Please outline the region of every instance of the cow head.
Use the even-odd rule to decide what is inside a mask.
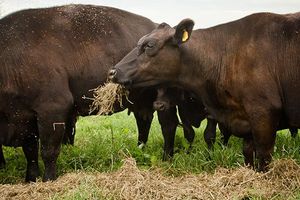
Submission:
[[[157,96],[154,102],[153,101],[153,106],[154,110],[160,111],[164,111],[170,109],[170,107],[174,107],[175,106],[181,102],[184,101],[184,91],[178,88],[169,87],[165,88],[166,87],[162,87],[157,89]]]
[[[109,71],[109,78],[113,81],[122,84],[126,87],[144,87],[156,85],[163,83],[173,82],[177,79],[180,72],[180,45],[181,45],[189,40],[194,24],[193,20],[185,19],[180,22],[176,27],[172,28],[168,24],[164,23],[161,24],[154,30],[140,39],[136,47],[128,54],[116,65]]]

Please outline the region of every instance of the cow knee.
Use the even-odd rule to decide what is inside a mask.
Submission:
[[[209,149],[212,149],[214,142],[215,144],[215,139],[216,135],[215,132],[208,131],[207,128],[204,132],[204,139]]]
[[[191,144],[193,143],[195,135],[195,132],[193,128],[191,127],[193,126],[188,126],[187,128],[185,125],[184,130],[184,135],[188,142]]]

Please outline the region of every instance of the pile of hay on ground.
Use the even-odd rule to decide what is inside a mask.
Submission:
[[[270,171],[266,173],[259,173],[245,167],[230,169],[220,168],[216,169],[215,173],[187,174],[179,177],[167,176],[163,169],[139,170],[133,158],[126,158],[123,165],[118,171],[110,173],[85,173],[83,172],[66,174],[58,178],[58,181],[44,183],[40,182],[28,184],[0,185],[0,199],[40,199],[59,198],[69,197],[73,198],[75,194],[82,194],[84,198],[95,199],[99,198],[122,199],[229,199],[248,199],[248,197],[259,197],[263,199],[270,199],[273,197],[287,198],[291,199],[294,192],[300,190],[300,166],[293,160],[287,159],[283,159],[273,162]]]
[[[94,94],[93,102],[90,109],[90,112],[98,111],[97,114],[100,115],[106,115],[114,112],[114,106],[117,102],[122,108],[123,104],[123,98],[128,96],[129,92],[122,86],[119,84],[111,83],[109,82],[92,90]]]

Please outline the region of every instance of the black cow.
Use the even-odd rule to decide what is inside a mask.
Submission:
[[[201,126],[200,125],[202,120],[207,119],[207,123],[206,127],[204,131],[204,139],[210,150],[212,148],[216,138],[216,129],[217,121],[212,118],[207,112],[203,104],[186,91],[179,88],[172,87],[160,88],[159,87],[157,97],[153,104],[155,110],[162,111],[170,109],[170,107],[178,106],[178,110],[180,118],[181,119],[185,137],[189,141],[190,145],[193,141],[195,134],[193,126],[197,128]],[[224,125],[219,124],[219,129],[221,130],[222,140],[224,145],[227,145],[229,140],[230,134]]]
[[[28,167],[26,181],[34,181],[38,173],[36,158],[37,152],[37,139],[31,139],[39,137],[41,145],[41,154],[45,167],[44,180],[52,180],[56,178],[56,161],[60,151],[60,146],[65,130],[71,132],[76,120],[76,116],[80,115],[84,116],[89,114],[89,106],[91,102],[82,98],[83,96],[92,97],[91,89],[103,84],[106,80],[108,69],[124,56],[136,43],[141,36],[154,29],[156,25],[148,19],[143,17],[114,8],[86,5],[70,5],[58,7],[39,9],[33,9],[20,11],[0,19],[0,113],[7,119],[8,131],[1,132],[0,145],[29,147],[24,150],[29,166],[35,163],[33,167]],[[23,126],[24,131],[18,129]],[[152,110],[152,101],[150,104]]]
[[[300,127],[300,109],[298,101],[300,97],[299,89],[300,83],[300,13],[283,15],[268,13],[257,13],[229,23],[206,29],[192,31],[194,23],[191,19],[182,20],[174,29],[165,23],[159,25],[155,30],[141,38],[137,46],[110,71],[110,77],[116,82],[123,84],[128,87],[146,87],[161,84],[178,86],[194,93],[204,104],[208,111],[216,120],[225,124],[235,136],[244,138],[244,154],[246,164],[254,165],[253,152],[259,160],[258,170],[266,170],[272,154],[275,142],[276,130],[289,127]]]
[[[154,102],[157,96],[157,91],[154,87],[150,89],[135,89],[131,90],[129,94],[129,98],[130,102],[126,101],[124,107],[128,107],[129,111],[133,111],[137,123],[138,129],[138,145],[141,149],[147,142],[150,128],[153,117],[154,110],[153,107]],[[178,125],[179,125],[179,121],[177,115],[177,110],[175,106],[172,106],[167,109],[161,110],[157,110],[158,120],[160,124],[164,140],[163,155],[162,161],[168,160],[173,157],[174,142],[176,130]],[[191,144],[194,138],[194,133],[189,131],[185,132],[185,136]]]

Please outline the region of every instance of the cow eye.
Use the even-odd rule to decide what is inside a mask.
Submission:
[[[148,42],[145,46],[144,48],[147,49],[152,49],[154,47],[154,43]]]
[[[141,55],[143,53],[152,51],[153,48],[154,50],[155,44],[154,42],[147,42],[149,43],[144,43],[144,44],[138,47],[138,55]]]

